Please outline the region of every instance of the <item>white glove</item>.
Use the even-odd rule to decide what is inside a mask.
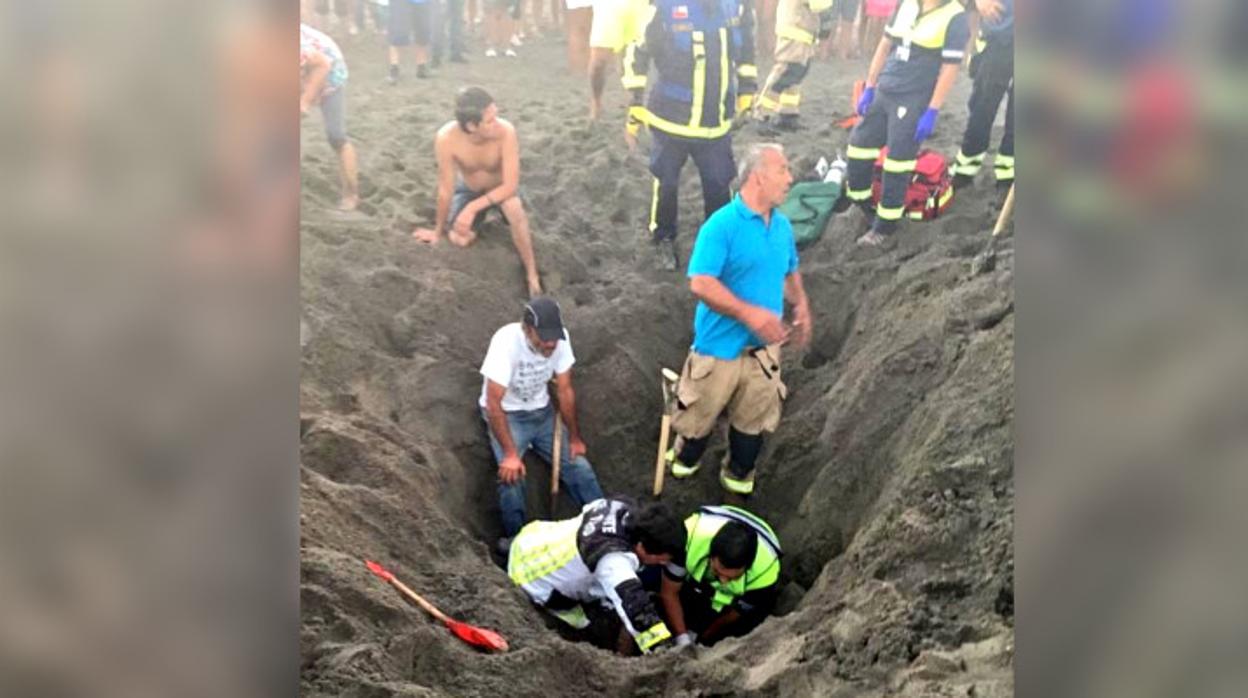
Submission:
[[[696,633],[690,631],[688,632],[682,633],[676,636],[675,643],[677,648],[682,648],[694,644],[696,637]]]

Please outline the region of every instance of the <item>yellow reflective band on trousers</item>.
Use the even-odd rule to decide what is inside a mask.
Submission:
[[[758,71],[756,66],[751,64],[742,64],[738,66],[738,76],[742,78],[752,78],[757,79],[758,75]]]
[[[944,207],[952,197],[954,192],[952,187],[949,187],[942,193],[936,203],[938,207]],[[908,214],[911,219],[923,220],[923,211],[912,211]]]
[[[652,200],[650,211],[649,230],[652,234],[656,230],[658,225],[657,218],[657,212],[659,200],[660,183],[657,177],[653,179]]]
[[[982,165],[985,156],[984,152],[973,156],[968,156],[960,151],[957,156],[955,163],[951,169],[951,172],[956,175],[973,176],[978,173]]]
[[[560,522],[538,521],[529,524],[522,528],[513,541],[508,563],[508,576],[518,585],[527,584],[552,573],[570,563],[577,555],[576,536],[579,525],[579,518]]]
[[[693,92],[688,127],[693,128],[699,127],[705,97],[706,81],[706,63],[705,38],[703,32],[695,30],[692,34],[692,56],[694,61],[692,87]]]
[[[860,190],[846,188],[845,193],[846,197],[852,201],[865,201],[871,198],[872,194],[872,189],[868,188]]]
[[[770,94],[765,93],[759,97],[759,104],[762,109],[771,110],[775,111],[779,109],[780,103],[775,99],[770,96]]]
[[[907,160],[905,161],[895,160],[885,157],[883,164],[883,171],[889,173],[906,173],[913,172],[917,165],[917,160]]]
[[[643,122],[652,127],[669,134],[692,138],[709,139],[718,138],[729,132],[732,125],[731,121],[726,121],[713,128],[693,127],[672,122],[647,111]]]
[[[834,4],[833,0],[809,0],[808,4],[809,8],[813,13],[818,14],[824,11],[832,8]]]
[[[726,120],[726,105],[730,73],[729,66],[728,37],[727,28],[720,27],[719,32],[720,60],[720,71],[719,122],[722,123]]]
[[[847,146],[846,156],[850,159],[869,160],[875,160],[881,152],[881,148],[865,148],[852,145]]]
[[[727,470],[723,470],[720,475],[721,485],[730,492],[743,495],[749,495],[753,493],[754,487],[754,483],[753,479],[738,479],[729,475]]]
[[[791,106],[795,107],[800,105],[801,97],[801,93],[796,91],[785,91],[780,96],[779,104],[783,106]]]
[[[880,220],[891,221],[896,221],[902,218],[904,211],[904,206],[901,206],[893,208],[881,205],[877,206],[876,215]]]
[[[800,28],[791,26],[778,27],[776,33],[778,38],[787,39],[810,45],[815,44],[815,34]]]
[[[1014,179],[1015,173],[1015,157],[1010,155],[1005,155],[998,153],[994,159],[994,174],[997,180],[1010,180]]]
[[[644,653],[648,653],[651,648],[660,643],[671,638],[671,634],[664,622],[660,622],[638,634],[635,639],[639,649]]]

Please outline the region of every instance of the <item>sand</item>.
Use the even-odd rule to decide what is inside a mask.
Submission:
[[[946,217],[908,226],[883,250],[856,247],[863,220],[856,211],[833,219],[823,239],[801,253],[815,324],[812,346],[785,356],[786,415],[760,460],[758,491],[749,506],[774,524],[785,547],[782,611],[749,636],[689,655],[625,659],[561,638],[512,586],[489,552],[499,530],[486,432],[476,411],[480,363],[493,330],[519,318],[526,285],[503,223],[488,222],[474,248],[424,247],[408,237],[413,225],[432,223],[434,200],[433,132],[449,118],[454,90],[465,83],[486,86],[521,135],[522,171],[539,265],[548,290],[561,301],[578,360],[575,372],[583,434],[605,491],[644,496],[650,487],[660,414],[659,366],[679,366],[691,338],[692,299],[681,275],[654,270],[644,232],[650,187],[644,151],[628,154],[617,123],[586,125],[587,86],[562,70],[563,45],[549,38],[523,48],[520,59],[488,61],[475,51],[470,66],[447,66],[432,80],[385,85],[382,40],[362,35],[342,42],[351,68],[349,130],[360,152],[363,215],[346,220],[330,212],[337,199],[336,166],[315,114],[303,121],[301,470],[303,693],[310,696],[566,696],[605,695],[739,696],[1013,695],[1013,255],[1009,231],[990,270],[972,262],[984,250],[998,196],[989,182],[959,193]],[[848,133],[829,125],[849,112],[850,85],[865,63],[817,62],[806,82],[806,130],[780,137],[801,172],[819,155],[844,149]],[[498,630],[512,643],[507,655],[483,655],[462,644],[366,571],[361,558],[376,558],[452,616]],[[689,482],[668,482],[664,499],[683,512],[721,497],[713,466]],[[952,158],[961,134],[969,83],[962,77],[929,144]],[[702,216],[697,174],[690,162],[682,189],[679,249],[686,259]],[[545,467],[530,461],[530,513],[547,518]],[[613,81],[606,97],[607,114],[623,115],[624,93]],[[763,139],[749,127],[738,134],[735,148]],[[724,444],[719,436],[705,462],[717,463]],[[574,514],[565,497],[556,515]]]

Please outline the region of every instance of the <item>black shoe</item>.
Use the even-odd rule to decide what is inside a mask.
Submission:
[[[659,240],[655,242],[655,259],[657,268],[664,271],[676,271],[679,267],[679,261],[673,240]]]
[[[466,64],[468,61],[464,55],[456,53],[450,56],[449,61],[452,63]]]
[[[853,201],[842,194],[835,203],[832,210],[834,214],[840,214],[845,212],[853,205]]]
[[[952,185],[955,191],[968,188],[973,185],[974,180],[973,176],[962,174],[956,174],[952,180]]]
[[[417,66],[416,75],[417,79],[425,79],[429,78],[429,71],[427,66],[423,64]]]
[[[399,77],[399,65],[390,65],[389,67],[388,82],[392,85],[397,84]]]

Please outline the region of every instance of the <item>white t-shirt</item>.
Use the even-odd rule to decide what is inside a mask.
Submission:
[[[521,323],[515,322],[500,328],[493,336],[479,373],[484,377],[479,403],[482,408],[487,407],[487,391],[489,380],[507,387],[501,404],[505,411],[531,411],[545,408],[549,402],[547,384],[553,375],[564,373],[572,367],[575,361],[568,332],[564,329],[564,339],[559,341],[551,357],[546,357],[530,348]]]

